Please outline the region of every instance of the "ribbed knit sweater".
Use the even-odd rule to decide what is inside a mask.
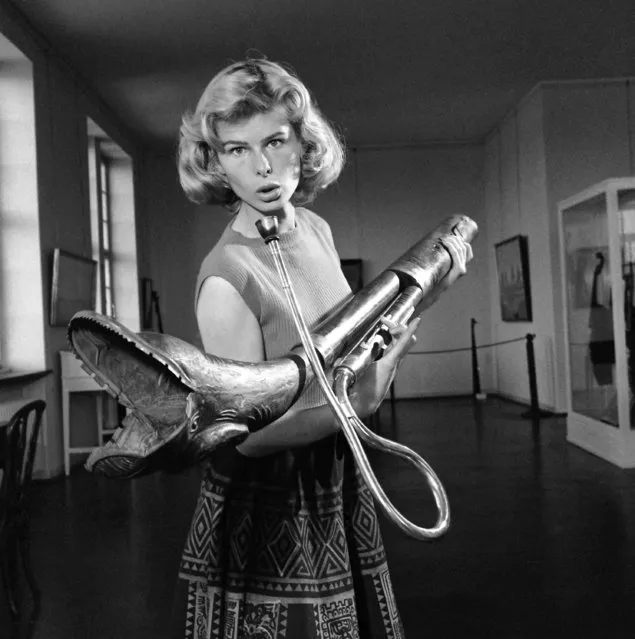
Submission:
[[[300,340],[270,249],[261,238],[248,238],[232,229],[233,218],[214,247],[202,262],[197,279],[195,298],[197,302],[203,281],[210,276],[222,277],[236,289],[259,322],[262,332],[266,360],[271,360],[286,355]],[[310,328],[316,325],[351,294],[351,290],[341,270],[340,262],[329,225],[321,218],[307,209],[296,208],[296,227],[280,236],[280,249],[304,318]],[[319,385],[314,384],[305,391],[296,404],[299,409],[322,405],[325,401]]]

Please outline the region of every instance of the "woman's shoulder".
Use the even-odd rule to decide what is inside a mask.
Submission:
[[[208,277],[218,277],[227,281],[239,291],[243,289],[253,268],[254,254],[248,247],[231,241],[231,234],[224,233],[218,241],[206,255],[200,264],[197,279],[197,291],[199,291],[202,284]]]
[[[321,234],[331,235],[331,231],[330,226],[326,220],[316,213],[308,209],[302,207],[296,209],[296,216],[300,219],[310,228]]]
[[[241,236],[233,230],[230,223],[225,229],[217,241],[203,259],[201,263],[201,270],[207,270],[227,264],[240,263],[244,262],[248,258],[251,253],[250,247],[241,242],[237,239]]]

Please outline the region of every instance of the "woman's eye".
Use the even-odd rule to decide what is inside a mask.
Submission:
[[[269,146],[273,148],[277,148],[283,144],[284,142],[284,140],[280,139],[274,139],[269,142]]]
[[[228,150],[229,154],[234,155],[232,156],[238,157],[242,155],[244,151],[244,147],[235,147]]]

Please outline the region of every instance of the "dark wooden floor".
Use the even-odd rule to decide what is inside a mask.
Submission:
[[[430,543],[412,541],[387,521],[383,528],[396,594],[408,637],[513,639],[563,637],[616,639],[635,636],[635,472],[622,470],[565,442],[564,418],[543,419],[538,426],[520,416],[525,408],[495,399],[474,406],[470,399],[399,401],[392,434],[389,404],[382,406],[382,431],[419,451],[437,471],[448,492],[452,510],[452,530],[441,539]],[[197,473],[175,477],[155,476],[123,483],[100,479],[77,468],[71,478],[36,484],[33,497],[33,563],[43,591],[43,605],[35,639],[160,639],[168,621],[179,556],[198,491]],[[401,462],[380,456],[373,461],[384,486],[407,516],[429,525],[435,518],[425,483]]]

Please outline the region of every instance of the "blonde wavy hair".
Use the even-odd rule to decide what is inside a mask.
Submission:
[[[293,72],[276,63],[261,58],[231,64],[214,76],[203,93],[194,112],[185,114],[181,123],[178,153],[178,167],[180,183],[187,197],[195,203],[221,204],[235,212],[241,202],[224,181],[217,154],[222,148],[216,129],[217,122],[234,123],[278,107],[283,107],[300,142],[302,150],[300,180],[291,202],[300,205],[312,201],[319,192],[337,179],[344,165],[345,155],[344,146],[330,124],[321,113],[306,87]]]

